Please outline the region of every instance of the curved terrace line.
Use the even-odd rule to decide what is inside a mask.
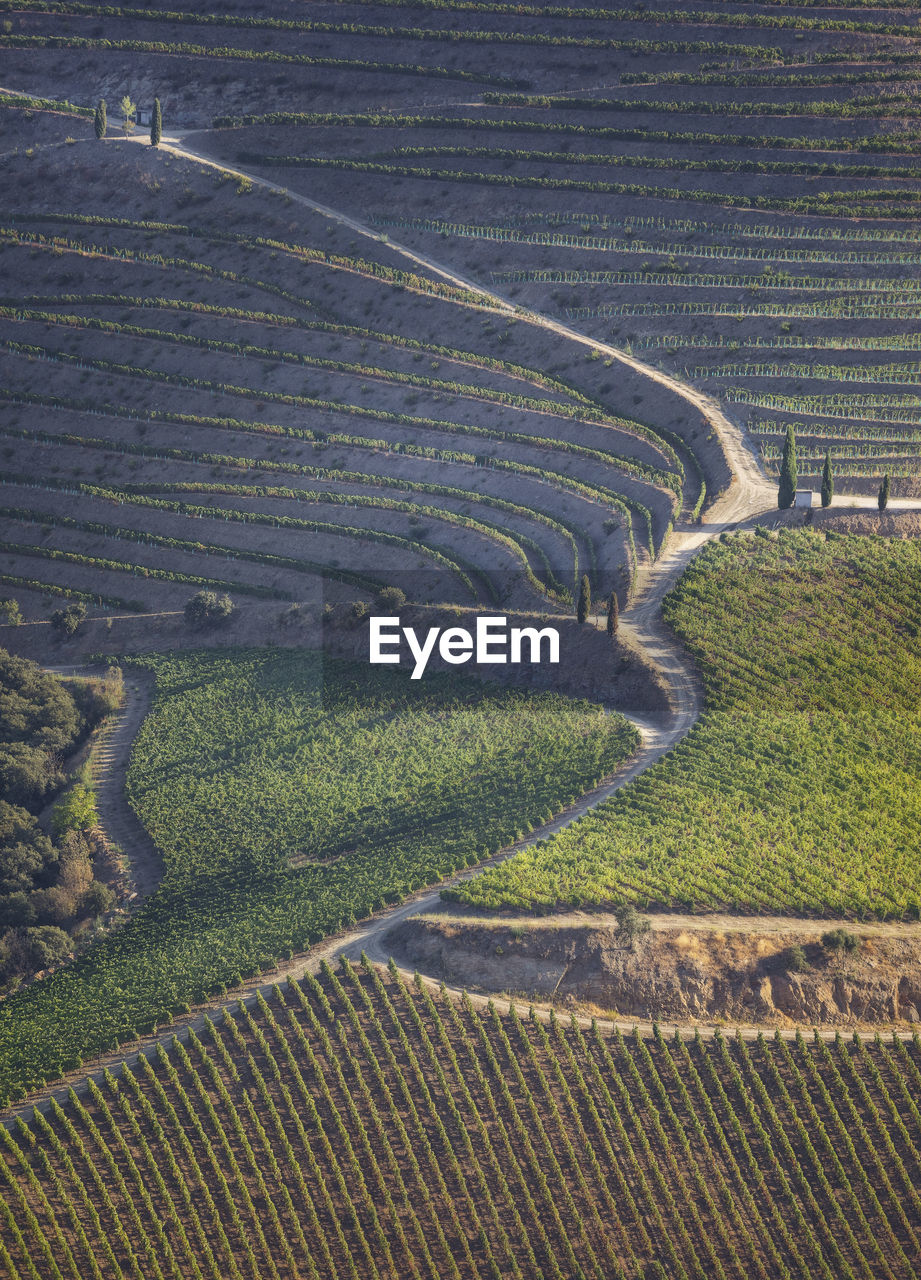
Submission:
[[[645,567],[636,597],[622,615],[621,624],[660,669],[670,685],[673,709],[665,724],[628,716],[641,733],[641,747],[614,774],[550,821],[472,870],[466,870],[375,915],[347,933],[327,940],[298,958],[279,967],[269,983],[257,978],[238,988],[233,999],[219,998],[172,1024],[168,1030],[142,1038],[139,1049],[129,1055],[119,1050],[96,1059],[89,1077],[101,1081],[103,1071],[125,1061],[133,1066],[143,1054],[150,1056],[184,1029],[204,1030],[206,1017],[241,1002],[254,1005],[259,994],[271,998],[273,985],[319,971],[322,963],[341,955],[356,957],[363,952],[377,964],[390,959],[382,945],[385,935],[400,922],[438,906],[442,889],[472,877],[572,824],[655,763],[691,730],[701,712],[701,689],[691,663],[661,621],[661,601],[691,559],[713,538],[747,520],[775,508],[776,490],[761,472],[753,447],[710,397],[612,346],[594,340],[564,324],[516,306],[499,293],[483,288],[448,267],[387,239],[388,247],[454,284],[490,296],[498,308],[606,355],[681,396],[701,414],[720,437],[733,475],[729,487],[709,509],[709,519],[699,527],[673,532],[658,561]],[[70,1073],[52,1090],[41,1090],[4,1112],[2,1122],[9,1126],[35,1109],[47,1111],[52,1098],[62,1100],[88,1076],[85,1067]],[[162,139],[161,149],[252,182],[269,190],[282,191],[278,185],[184,147],[179,138]],[[376,231],[350,216],[288,191],[291,199],[373,240],[383,240]],[[602,1029],[652,1033],[652,1023],[633,1020],[598,1021]],[[717,1027],[678,1023],[677,1030],[684,1036],[712,1038]],[[755,1039],[763,1027],[741,1028],[744,1038]],[[508,1009],[510,1002],[491,997],[495,1007]],[[779,1031],[785,1039],[795,1038],[796,1028]],[[818,1033],[833,1041],[836,1030]],[[475,1003],[489,1003],[489,997],[473,997]],[[858,1033],[872,1041],[876,1031]],[[115,785],[112,773],[103,785]],[[590,1018],[576,1019],[587,1026]],[[448,987],[457,996],[461,989]]]

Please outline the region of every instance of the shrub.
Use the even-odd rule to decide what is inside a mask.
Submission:
[[[78,601],[70,604],[63,608],[56,610],[51,614],[50,621],[52,627],[58,636],[63,639],[68,639],[74,636],[87,615],[87,606],[82,602]]]
[[[189,599],[184,608],[185,621],[191,626],[200,629],[222,625],[228,622],[235,611],[235,607],[228,593],[219,594],[211,590],[201,590]]]
[[[400,609],[406,602],[406,594],[400,589],[393,586],[389,586],[380,591],[375,600],[375,607],[382,609],[395,611]]]
[[[42,832],[33,816],[24,809],[0,800],[0,893],[14,893],[32,889],[34,878],[42,872],[46,866],[54,861],[55,854],[50,841]]]
[[[73,922],[76,904],[71,895],[57,884],[50,887],[37,889],[30,896],[30,902],[35,912],[35,923],[45,925],[67,926]]]
[[[801,945],[796,944],[788,949],[786,955],[786,967],[789,972],[798,973],[806,971],[809,967],[809,962],[805,951]]]
[[[115,895],[107,886],[98,881],[94,880],[84,894],[81,903],[81,912],[95,917],[106,913],[114,903]]]
[[[33,970],[43,969],[60,962],[71,952],[71,939],[65,931],[53,925],[44,925],[25,929],[15,940],[14,945],[18,951],[21,967]]]
[[[23,742],[0,743],[0,794],[7,802],[27,809],[36,810],[49,795],[64,784],[65,779],[50,752]]]
[[[0,929],[30,925],[35,922],[36,914],[34,905],[29,895],[21,891],[0,896]]]
[[[57,836],[61,836],[68,832],[86,830],[96,826],[99,820],[95,802],[95,792],[83,783],[76,783],[53,809],[51,821],[53,833]]]
[[[281,625],[286,627],[294,625],[303,620],[302,606],[298,603],[292,603],[280,612],[278,621]]]
[[[850,952],[855,951],[859,945],[859,938],[841,926],[823,933],[821,940],[822,944],[827,950]]]
[[[72,696],[64,683],[39,668],[35,663],[0,650],[0,698],[11,710],[3,718],[2,736],[6,743],[23,742],[40,750],[52,752],[66,752],[72,747],[82,727],[79,713]]]
[[[641,915],[632,904],[623,904],[615,908],[615,914],[617,921],[617,932],[631,950],[635,948],[640,938],[650,931],[651,924],[649,919]]]

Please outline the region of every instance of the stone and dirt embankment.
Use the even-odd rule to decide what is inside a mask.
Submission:
[[[651,915],[651,931],[631,944],[619,931],[614,916],[582,913],[539,918],[479,917],[445,909],[405,920],[382,938],[382,946],[405,969],[418,969],[434,979],[482,993],[538,1000],[607,1019],[743,1024],[769,1023],[772,1027],[821,1026],[852,1030],[921,1022],[921,930],[916,923],[853,924],[847,928],[858,941],[854,950],[828,947],[821,939],[832,927],[829,921],[766,917]]]

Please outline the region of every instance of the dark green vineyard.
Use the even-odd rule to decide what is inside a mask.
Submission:
[[[134,745],[127,781],[128,797],[164,858],[166,873],[153,895],[125,926],[100,937],[78,960],[0,1002],[0,1098],[13,1100],[93,1057],[167,1024],[190,1006],[223,993],[422,887],[481,860],[543,822],[616,767],[635,747],[637,731],[621,717],[560,695],[510,690],[444,674],[413,683],[405,672],[329,659],[316,651],[267,649],[150,656],[144,660],[158,678],[155,704]]]

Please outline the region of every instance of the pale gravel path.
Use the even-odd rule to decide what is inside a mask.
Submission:
[[[921,938],[921,922],[891,921],[832,921],[824,918],[760,915],[736,915],[729,913],[685,914],[666,911],[644,912],[653,932],[683,930],[688,932],[727,933],[766,936],[794,933],[818,938],[831,928],[842,925],[863,937],[879,937],[916,940]],[[446,905],[435,911],[418,913],[418,917],[442,923],[501,929],[523,925],[529,933],[556,929],[601,928],[618,929],[617,916],[608,912],[571,911],[524,918],[516,914],[480,914]]]

